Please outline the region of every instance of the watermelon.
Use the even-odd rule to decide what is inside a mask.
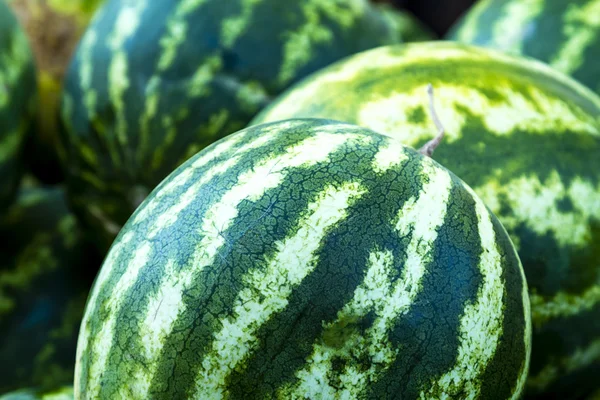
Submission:
[[[395,25],[402,42],[409,42],[428,41],[436,39],[436,34],[416,17],[411,13],[405,10],[399,10],[392,6],[386,3],[375,3],[375,7],[379,9],[382,14],[389,19],[393,27]]]
[[[0,216],[14,198],[23,172],[23,148],[35,110],[36,102],[35,72],[32,54],[26,37],[17,20],[6,4],[0,1]]]
[[[395,138],[410,146],[420,146],[431,137],[435,127],[429,115],[429,103],[426,88],[430,82],[434,88],[439,117],[446,129],[445,143],[432,155],[436,160],[468,183],[498,217],[515,243],[527,277],[531,300],[534,336],[528,394],[548,398],[552,393],[563,399],[572,398],[595,382],[600,363],[600,156],[600,98],[570,78],[537,61],[507,55],[498,51],[449,42],[432,42],[379,48],[350,57],[315,74],[289,90],[254,120],[252,124],[294,117],[320,117],[355,123]]]
[[[77,399],[103,399],[330,398],[461,398],[504,399],[519,397],[527,374],[531,334],[527,288],[519,258],[503,227],[468,186],[436,162],[394,140],[358,126],[320,119],[294,119],[244,129],[207,147],[174,171],[154,190],[123,227],[106,258],[89,297],[78,340],[74,390]]]
[[[54,388],[60,385],[71,384],[73,379],[77,335],[85,303],[93,278],[101,263],[99,257],[94,258],[88,246],[84,245],[83,237],[74,216],[66,207],[64,192],[61,188],[33,186],[28,182],[20,191],[17,200],[0,223],[0,300],[0,385],[0,393],[25,387]]]
[[[509,53],[523,55],[541,60],[558,70],[573,77],[593,90],[600,94],[600,69],[598,59],[600,55],[600,0],[535,0],[531,1],[513,0],[481,0],[455,24],[446,36],[446,39],[498,49]]]
[[[8,393],[0,396],[0,400],[74,400],[73,387],[71,386],[65,386],[54,390],[45,391],[32,389],[23,389]]]
[[[26,159],[28,166],[35,176],[45,182],[56,183],[64,179],[59,162],[58,121],[60,96],[62,80],[75,47],[94,13],[103,0],[7,0],[8,5],[12,8],[25,30],[31,44],[37,67],[37,79],[40,102],[36,122],[35,134],[31,135],[27,144]]]
[[[182,162],[216,139],[240,129],[279,92],[300,78],[344,56],[383,44],[395,43],[400,40],[397,25],[365,0],[315,0],[282,2],[278,0],[197,0],[133,1],[109,0],[101,8],[82,39],[66,77],[62,108],[67,159],[65,166],[70,200],[88,230],[98,236],[97,242],[104,249],[108,248],[122,225],[153,188]]]

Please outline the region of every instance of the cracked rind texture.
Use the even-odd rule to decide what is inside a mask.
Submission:
[[[447,39],[475,45],[493,48],[513,54],[523,55],[541,60],[556,69],[571,76],[597,93],[600,93],[600,69],[598,59],[600,55],[600,0],[481,0],[445,35]]]
[[[532,362],[528,387],[530,397],[557,395],[561,398],[577,397],[593,384],[600,365],[600,158],[600,99],[581,84],[541,63],[467,45],[448,42],[385,47],[350,57],[308,78],[286,92],[251,123],[257,123],[296,117],[316,117],[333,119],[361,125],[400,140],[404,144],[418,148],[437,133],[430,115],[427,85],[433,84],[436,111],[446,130],[446,136],[432,157],[469,184],[501,221],[514,242],[525,270],[530,291],[534,332]]]
[[[0,253],[2,257],[0,264],[0,357],[0,393],[19,388],[34,387],[42,389],[50,389],[62,385],[71,384],[73,379],[77,336],[87,296],[96,272],[101,264],[101,258],[93,256],[89,246],[84,245],[82,234],[72,213],[68,212],[63,189],[36,186],[24,180],[26,187],[21,188],[15,203],[0,221]]]
[[[0,2],[0,9],[0,216],[14,199],[24,169],[23,164],[23,149],[36,110],[37,102],[36,84],[33,59],[27,38],[14,15],[4,2]]]
[[[67,147],[65,165],[70,198],[87,229],[98,235],[98,242],[104,250],[108,249],[119,229],[147,194],[183,161],[214,141],[241,128],[276,95],[298,79],[343,57],[366,49],[401,41],[396,23],[363,0],[315,0],[282,2],[278,0],[234,0],[133,1],[108,0],[100,10],[81,40],[66,77],[61,109],[65,143]]]
[[[153,191],[123,227],[106,258],[89,297],[78,340],[74,390],[77,399],[152,399],[374,398],[387,399],[446,398],[518,399],[527,375],[531,336],[529,301],[523,271],[511,241],[501,225],[469,187],[436,162],[391,139],[363,128],[328,120],[291,120],[247,128],[212,144],[180,166]]]

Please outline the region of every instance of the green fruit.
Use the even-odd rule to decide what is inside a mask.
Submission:
[[[77,335],[87,295],[100,260],[94,258],[84,243],[74,217],[67,209],[63,190],[57,188],[27,187],[20,190],[17,200],[0,223],[0,357],[0,393],[24,387],[54,388],[60,385],[72,383],[73,376]]]
[[[558,70],[573,77],[596,92],[600,94],[600,70],[599,66],[600,50],[600,0],[481,0],[448,32],[447,39],[503,50],[510,53],[524,55],[541,60]]]
[[[63,77],[76,45],[97,8],[105,0],[7,0],[8,5],[13,9],[25,30],[31,44],[37,67],[37,81],[41,105],[37,111],[35,132],[30,138],[26,152],[27,165],[40,180],[53,183],[64,179],[59,162],[59,154],[65,151],[59,147],[58,138],[59,127],[58,123],[60,96]]]
[[[527,289],[519,259],[503,227],[464,183],[434,161],[393,140],[360,127],[327,120],[288,120],[244,129],[204,149],[167,177],[129,219],[110,250],[89,297],[78,342],[75,393],[79,399],[112,399],[126,394],[129,399],[290,398],[395,398],[414,399],[423,397],[501,399],[519,397],[528,368],[531,329]]]
[[[383,3],[376,3],[375,5],[383,15],[389,19],[392,26],[395,26],[402,41],[403,42],[407,42],[428,41],[436,39],[436,34],[416,17],[407,11],[403,10],[399,10],[389,4]]]
[[[23,389],[6,394],[0,396],[0,400],[73,400],[74,398],[73,390],[72,386],[66,386],[55,390],[43,391],[32,389]]]
[[[14,199],[23,170],[22,153],[28,130],[32,121],[36,103],[36,85],[33,59],[26,36],[12,13],[5,3],[0,0],[0,217],[10,203]]]
[[[384,44],[399,43],[397,27],[365,0],[305,0],[301,1],[261,0],[200,0],[132,1],[109,0],[101,9],[81,41],[67,75],[62,107],[66,138],[69,194],[75,209],[91,232],[97,234],[102,248],[107,249],[121,227],[140,203],[155,186],[186,159],[217,139],[240,129],[277,94],[300,78],[347,55]]]
[[[398,139],[409,146],[418,147],[431,138],[433,130],[426,87],[430,83],[434,86],[438,115],[446,129],[446,137],[432,157],[469,184],[504,225],[516,246],[526,274],[530,290],[534,332],[529,392],[543,397],[556,392],[562,399],[584,393],[586,385],[595,384],[600,358],[600,98],[568,77],[538,62],[510,56],[498,52],[455,43],[436,42],[398,47],[391,46],[361,53],[338,63],[308,78],[284,94],[252,122],[257,123],[295,117],[314,117],[329,118],[361,125]]]

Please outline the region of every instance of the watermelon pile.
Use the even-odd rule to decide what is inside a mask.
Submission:
[[[352,0],[36,0],[0,0],[0,361],[0,400],[195,399],[535,399],[593,400],[600,394],[600,151],[600,0],[490,0],[466,1],[462,15],[445,32],[420,20],[398,1]]]

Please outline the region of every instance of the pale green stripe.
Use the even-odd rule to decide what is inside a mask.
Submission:
[[[596,187],[590,182],[577,177],[566,186],[556,170],[551,170],[543,182],[538,175],[522,175],[502,183],[494,179],[489,180],[482,186],[475,188],[476,191],[491,210],[499,215],[502,208],[508,206],[512,211],[510,215],[505,215],[500,219],[507,230],[514,231],[523,224],[527,227],[541,236],[549,234],[562,246],[570,246],[582,248],[587,245],[592,234],[591,219],[600,219],[600,184]],[[562,212],[558,204],[567,199],[574,207],[570,210]],[[513,237],[514,243],[518,250],[521,245],[517,237]]]
[[[375,251],[371,254],[365,280],[355,291],[353,299],[339,311],[336,321],[325,324],[323,336],[313,344],[313,352],[302,369],[296,372],[297,382],[283,387],[278,395],[283,398],[358,398],[364,396],[365,391],[397,358],[400,350],[394,348],[389,340],[389,333],[397,319],[408,312],[422,288],[421,282],[428,264],[433,263],[433,248],[438,229],[444,222],[452,184],[450,175],[429,159],[424,159],[421,174],[427,178],[417,198],[411,197],[398,212],[396,220],[391,222],[402,237],[410,236],[410,242],[406,249],[406,258],[400,278],[393,283],[390,278],[393,261],[391,253]],[[360,320],[369,311],[374,312],[376,318],[371,327],[363,334],[351,326],[353,322]],[[334,360],[345,361],[343,370],[339,376],[332,374],[332,364]],[[356,365],[356,360],[367,360],[365,365]]]
[[[238,3],[242,6],[241,14],[223,19],[221,22],[221,43],[224,47],[229,48],[233,47],[236,41],[246,30],[249,26],[254,11],[257,5],[265,0],[242,0]]]
[[[554,68],[567,74],[573,73],[585,63],[592,63],[598,61],[588,60],[584,57],[586,51],[592,43],[597,43],[600,39],[600,0],[592,0],[580,8],[576,3],[570,4],[564,18],[563,34],[567,37],[566,41],[560,45],[559,53],[549,62]]]
[[[23,75],[27,67],[33,62],[28,40],[23,31],[20,29],[8,33],[10,40],[9,45],[0,54],[0,89],[0,110],[8,105],[10,101],[12,91],[21,89],[17,85],[19,79],[23,79]],[[8,49],[13,51],[5,50]]]
[[[564,376],[587,367],[600,361],[600,338],[584,348],[579,348],[573,353],[554,362],[550,363],[541,371],[537,375],[528,377],[527,385],[536,391],[542,391],[558,379]]]
[[[113,56],[108,69],[108,76],[109,86],[108,90],[111,102],[116,114],[115,134],[119,144],[125,148],[128,142],[127,132],[126,107],[124,96],[130,84],[128,73],[129,68],[127,54],[123,48],[125,41],[134,35],[141,22],[141,15],[146,5],[146,1],[138,1],[131,5],[127,4],[122,7],[116,18],[115,28],[107,40],[108,47],[112,50]],[[113,148],[111,152],[112,159],[117,165],[121,164],[117,151]]]
[[[245,285],[235,301],[231,315],[226,316],[220,320],[221,330],[215,333],[211,349],[202,362],[202,366],[197,376],[195,398],[216,399],[228,398],[226,379],[260,344],[257,332],[263,324],[267,322],[272,315],[284,309],[293,290],[297,286],[311,273],[318,263],[318,257],[314,254],[321,246],[327,231],[334,225],[347,217],[347,209],[353,200],[362,195],[365,191],[359,183],[344,183],[339,187],[329,186],[319,193],[316,199],[308,205],[308,212],[301,218],[295,234],[275,243],[278,252],[267,263],[266,269],[259,268],[249,271],[243,278]]]
[[[22,141],[22,138],[18,131],[7,132],[0,132],[5,137],[0,137],[0,165],[11,160],[16,161],[16,154]]]
[[[297,71],[309,62],[312,57],[314,47],[321,44],[329,43],[334,39],[332,31],[321,21],[322,16],[326,16],[332,20],[338,22],[341,27],[348,27],[363,10],[367,5],[365,1],[352,0],[347,2],[347,6],[343,7],[339,1],[323,0],[307,0],[300,3],[304,24],[294,31],[286,32],[284,37],[285,43],[283,49],[283,59],[278,77],[279,84],[285,85],[296,75]]]
[[[481,27],[481,21],[480,19],[482,15],[489,7],[493,0],[480,0],[473,5],[466,15],[458,32],[455,38],[459,41],[467,43],[472,43],[474,42]]]
[[[285,179],[290,169],[299,167],[308,168],[318,163],[328,161],[329,155],[346,143],[354,141],[361,137],[353,135],[341,135],[327,132],[340,128],[334,125],[320,128],[315,134],[296,145],[289,147],[285,153],[257,161],[251,169],[240,174],[237,183],[230,189],[207,210],[202,220],[202,225],[198,230],[202,237],[188,267],[175,271],[167,271],[157,291],[158,295],[149,301],[146,315],[157,316],[153,319],[145,318],[141,323],[139,329],[143,334],[141,338],[146,353],[140,354],[148,361],[133,366],[133,375],[140,378],[153,376],[157,358],[160,354],[161,344],[165,337],[168,337],[178,316],[185,312],[186,305],[181,300],[185,289],[193,277],[212,264],[219,251],[227,243],[221,232],[229,228],[238,215],[238,205],[245,200],[257,200],[269,189],[279,186]],[[183,209],[178,204],[173,206],[154,218],[155,223],[147,228],[153,236],[174,223]],[[229,160],[215,165],[205,174],[209,175],[230,170],[243,152],[266,143],[262,141],[253,141],[246,145],[236,149],[236,155]],[[189,188],[182,198],[182,203],[188,203],[198,195],[205,181]],[[146,397],[151,379],[143,379],[135,389],[141,397]],[[279,129],[267,130],[260,135],[276,135],[282,127],[276,126]],[[142,369],[141,365],[151,365],[150,371],[146,368]],[[124,394],[132,388],[121,387]],[[159,301],[167,296],[169,301]]]
[[[188,26],[186,18],[204,4],[208,0],[180,0],[174,13],[168,20],[166,26],[167,34],[159,40],[162,49],[160,58],[158,64],[159,71],[163,71],[170,67],[173,63],[180,45],[184,43],[187,36]]]
[[[545,7],[545,0],[520,0],[516,1],[507,1],[504,7],[502,17],[497,20],[493,28],[493,39],[494,45],[504,51],[517,54],[521,54],[527,29],[531,29],[530,25],[540,13],[544,11]]]
[[[600,285],[593,285],[582,293],[578,294],[569,294],[562,291],[549,298],[533,293],[530,294],[532,309],[532,318],[534,326],[539,327],[551,320],[559,318],[566,318],[577,315],[583,312],[590,310],[600,303]]]
[[[90,293],[81,326],[77,342],[76,361],[74,381],[74,388],[76,399],[91,398],[95,396],[88,396],[88,392],[81,394],[81,373],[84,367],[88,373],[97,367],[93,364],[96,357],[92,357],[90,353],[95,345],[96,336],[91,337],[91,327],[96,325],[96,321],[92,313],[96,311],[98,297],[103,286],[107,279],[112,276],[115,265],[115,261],[122,256],[133,236],[133,232],[129,231],[117,240],[109,252],[97,277],[97,280]],[[87,389],[93,393],[98,390],[97,373],[96,377],[90,380],[88,376],[89,385],[86,385]],[[84,355],[88,359],[86,365],[81,365]],[[113,306],[116,301],[112,295],[109,304]],[[112,330],[106,333],[104,334],[113,334]],[[107,360],[103,359],[101,365]]]
[[[97,34],[95,30],[89,29],[82,40],[79,52],[80,56],[80,68],[79,73],[81,90],[84,95],[83,102],[86,108],[88,119],[93,120],[96,114],[97,98],[97,91],[92,87],[94,68],[94,62],[93,57],[94,47],[97,42]]]
[[[104,305],[106,311],[109,312],[111,317],[103,321],[94,321],[93,325],[97,326],[102,325],[93,338],[87,338],[91,342],[88,350],[93,356],[90,355],[88,370],[89,375],[88,380],[87,391],[84,396],[87,398],[99,398],[102,391],[104,370],[107,364],[116,330],[119,329],[116,325],[116,314],[125,298],[124,296],[138,279],[140,271],[145,267],[151,256],[153,250],[150,243],[146,242],[139,247],[131,252],[130,260],[122,276],[106,301]],[[103,268],[107,265],[105,262]]]
[[[490,215],[482,201],[471,191],[471,195],[475,201],[475,209],[478,221],[478,230],[482,248],[478,269],[482,275],[483,283],[479,288],[475,302],[467,305],[461,318],[459,332],[459,345],[457,357],[454,367],[440,377],[421,393],[421,397],[441,399],[459,397],[467,399],[476,399],[480,394],[481,386],[481,377],[495,353],[502,335],[503,312],[504,302],[504,283],[502,279],[503,266],[502,257],[498,251],[495,232]],[[514,394],[514,399],[520,396],[522,388]]]

